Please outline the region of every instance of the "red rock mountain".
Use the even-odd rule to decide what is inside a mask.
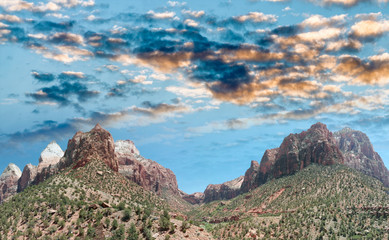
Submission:
[[[42,152],[40,156],[38,167],[31,164],[28,164],[24,167],[22,175],[18,181],[18,192],[22,191],[28,186],[32,184],[38,184],[58,172],[58,164],[60,160],[64,155],[64,153],[58,144],[53,140]]]
[[[115,156],[118,162],[119,173],[134,182],[148,190],[152,191],[160,195],[167,195],[171,194],[176,195],[180,195],[175,174],[169,169],[165,168],[156,162],[146,158],[142,157],[132,141],[128,140],[120,140],[115,143]]]
[[[244,178],[245,177],[241,176],[233,180],[220,184],[212,184],[208,185],[204,192],[204,202],[209,202],[217,200],[234,198],[240,194],[240,189]]]
[[[4,200],[13,195],[16,194],[17,190],[17,184],[18,180],[22,174],[20,170],[15,164],[11,163],[10,163],[3,172],[0,176],[0,202],[1,204]]]
[[[367,175],[374,177],[380,180],[387,187],[389,187],[389,172],[378,153],[374,151],[373,147],[367,135],[359,131],[353,130],[349,128],[345,128],[340,131],[334,133],[334,135],[337,145],[342,152],[344,156],[344,164],[350,167],[360,171]]]
[[[221,184],[213,185],[209,185],[204,193],[204,200],[194,198],[194,196],[185,198],[188,202],[207,202],[215,200],[229,199],[239,194],[244,193],[256,188],[271,179],[280,177],[292,174],[304,168],[313,163],[324,165],[343,164],[360,171],[367,175],[377,178],[382,181],[385,186],[389,186],[389,173],[380,156],[374,150],[368,138],[364,133],[347,128],[333,134],[327,128],[325,124],[320,123],[316,123],[309,129],[298,134],[291,134],[285,138],[279,148],[266,150],[261,160],[260,164],[256,161],[252,161],[250,167],[245,174],[240,189],[232,191],[228,186],[228,182]]]
[[[113,170],[117,172],[118,170],[118,163],[115,157],[115,150],[114,141],[110,133],[97,124],[93,129],[89,132],[84,133],[80,131],[75,134],[72,139],[68,140],[68,145],[64,157],[60,161],[59,165],[59,169],[63,169],[72,165],[72,168],[77,168],[82,167],[91,161],[96,159],[100,160],[104,162]]]

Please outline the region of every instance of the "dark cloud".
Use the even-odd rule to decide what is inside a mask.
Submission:
[[[142,104],[143,107],[137,107],[133,109],[135,113],[136,112],[151,116],[157,116],[161,114],[164,114],[174,112],[185,112],[189,110],[186,106],[182,105],[172,105],[164,103],[160,103],[156,104],[149,101],[144,101]]]
[[[74,26],[76,22],[75,21],[71,21],[58,23],[50,21],[42,21],[40,22],[39,22],[34,25],[34,29],[38,31],[44,31],[42,32],[53,31],[69,31]]]
[[[221,60],[204,60],[199,62],[196,68],[190,74],[191,77],[197,81],[208,83],[212,83],[209,85],[211,90],[217,92],[232,91],[237,90],[240,85],[249,83],[252,81],[252,77],[249,74],[249,70],[247,66],[243,64],[233,63],[227,63]]]
[[[276,28],[271,31],[272,34],[276,34],[282,36],[291,36],[297,34],[299,31],[299,27],[295,25],[290,25],[292,26],[281,26]]]
[[[78,82],[72,83],[64,82],[57,86],[45,87],[40,89],[34,93],[27,93],[26,96],[34,99],[33,103],[38,104],[57,104],[60,106],[67,106],[72,103],[71,97],[76,96],[79,102],[85,102],[90,99],[99,96],[100,93],[98,91],[94,91],[88,90],[87,86]]]
[[[35,79],[39,81],[39,82],[46,83],[52,82],[55,78],[55,76],[54,75],[50,73],[46,73],[40,72],[34,70],[34,71],[31,72],[31,74]]]
[[[75,34],[67,32],[58,32],[50,36],[50,41],[56,44],[76,45],[82,44],[83,43],[83,39],[82,36]]]

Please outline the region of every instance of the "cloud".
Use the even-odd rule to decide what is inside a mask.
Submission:
[[[56,44],[60,44],[58,43],[65,44],[83,44],[84,40],[82,36],[76,34],[65,32],[57,32],[49,37],[52,42]]]
[[[205,15],[205,11],[201,10],[202,11],[195,11],[187,10],[183,10],[180,12],[184,15],[187,15],[191,17],[198,18],[199,18]]]
[[[167,11],[158,13],[153,11],[154,10],[149,10],[151,11],[148,11],[146,16],[149,18],[156,19],[171,19],[175,16],[175,12],[169,12]]]
[[[267,22],[272,23],[277,21],[277,15],[265,14],[261,12],[249,12],[249,13],[245,15],[235,16],[237,17],[232,17],[232,19],[240,23],[248,22],[249,21],[254,23],[258,23]]]
[[[49,73],[41,73],[36,71],[32,71],[31,74],[35,79],[41,82],[46,83],[52,82],[55,78],[55,76],[53,74]]]
[[[154,104],[149,101],[144,101],[142,104],[143,107],[135,107],[133,108],[134,112],[137,112],[152,116],[158,116],[162,114],[179,113],[187,112],[191,110],[189,107],[180,104],[174,105],[163,103]]]
[[[58,23],[50,21],[41,21],[34,25],[34,29],[38,31],[50,31],[54,30],[59,31],[68,31],[74,26],[75,22],[76,21],[70,21]]]
[[[371,56],[368,60],[362,60],[358,57],[354,56],[346,55],[341,56],[338,61],[335,71],[339,74],[343,76],[347,79],[353,84],[362,85],[384,85],[389,84],[389,56],[388,52],[383,54]]]
[[[5,14],[0,14],[0,20],[2,20],[13,23],[19,23],[23,21],[18,17],[19,16]]]
[[[69,8],[79,6],[79,5],[85,7],[93,6],[94,4],[94,0],[83,1],[81,0],[56,0],[50,1],[46,3],[40,2],[37,4],[31,2],[20,0],[4,0],[0,1],[0,7],[1,7],[7,11],[13,12],[16,11],[20,11],[25,10],[33,12],[39,12],[58,11],[62,9],[62,7]]]
[[[346,8],[350,8],[358,5],[358,4],[366,2],[366,1],[364,0],[309,0],[312,2],[318,5],[323,6],[333,6],[331,5],[340,6]],[[369,0],[371,1],[367,1],[367,2],[372,3],[379,5],[383,3],[387,3],[389,1],[385,0]]]
[[[72,103],[71,96],[76,96],[79,103],[80,102],[85,102],[90,99],[99,96],[100,92],[93,90],[89,90],[86,85],[78,82],[73,83],[67,82],[62,82],[58,85],[54,85],[50,87],[45,87],[40,89],[33,93],[27,93],[26,96],[31,98],[35,101],[31,102],[31,103],[39,105],[57,105],[61,107],[67,106]],[[77,104],[73,104],[73,106],[78,106]]]
[[[344,14],[340,15],[336,15],[329,18],[319,15],[312,15],[308,18],[304,20],[301,24],[302,27],[318,28],[327,27],[331,27],[339,25],[342,25],[346,22],[347,14]]]
[[[383,20],[379,21],[373,20],[363,20],[356,23],[352,26],[351,27],[350,36],[353,38],[357,38],[363,40],[373,40],[378,37],[382,36],[385,33],[389,31],[389,20]]]
[[[188,98],[209,98],[212,96],[208,90],[207,89],[198,87],[194,88],[183,87],[173,86],[169,86],[165,89],[169,92],[171,92],[179,96],[182,96]]]

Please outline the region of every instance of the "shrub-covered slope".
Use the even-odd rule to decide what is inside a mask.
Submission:
[[[249,192],[228,201],[216,201],[203,205],[190,213],[190,219],[194,220],[198,225],[204,225],[218,239],[307,239],[348,239],[352,238],[387,239],[389,228],[389,198],[388,191],[379,180],[375,179],[343,165],[323,166],[313,164],[293,175],[273,180]]]

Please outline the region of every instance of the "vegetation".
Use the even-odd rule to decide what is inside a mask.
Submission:
[[[202,226],[211,231],[215,238],[222,239],[240,239],[256,237],[263,239],[388,239],[389,196],[386,190],[378,180],[369,177],[347,167],[339,165],[331,166],[324,166],[312,165],[294,175],[271,181],[250,192],[229,201],[217,201],[204,205],[190,213],[191,218],[197,225]]]

